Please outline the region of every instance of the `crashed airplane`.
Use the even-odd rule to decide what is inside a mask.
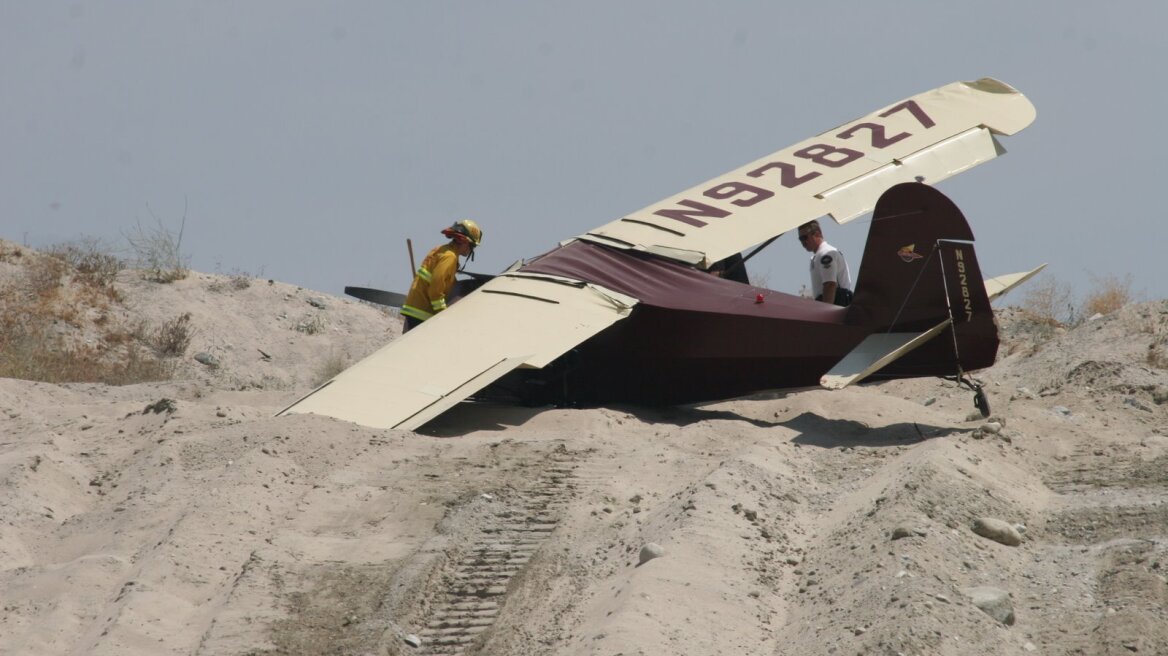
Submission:
[[[574,238],[499,275],[475,280],[477,288],[431,319],[333,378],[279,413],[316,413],[375,427],[414,430],[468,397],[534,404],[584,405],[609,403],[676,404],[726,399],[767,390],[816,386],[837,389],[866,380],[930,376],[950,377],[974,391],[976,407],[988,415],[988,401],[968,372],[993,365],[999,341],[990,302],[1041,269],[984,280],[974,252],[972,232],[959,209],[931,185],[1005,153],[996,137],[1013,135],[1035,120],[1035,108],[1020,92],[997,80],[985,78],[971,82],[956,82],[897,103],[778,152]],[[843,224],[871,212],[872,220],[850,306],[840,307],[708,274],[714,264],[755,247],[746,260],[782,234],[823,215]]]

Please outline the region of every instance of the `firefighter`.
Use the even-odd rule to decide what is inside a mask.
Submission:
[[[459,270],[459,256],[473,259],[474,249],[481,244],[482,231],[473,220],[459,220],[451,226],[442,230],[442,234],[450,239],[449,243],[436,247],[429,252],[418,269],[401,310],[405,320],[404,333],[447,308],[447,296],[455,283],[455,275]]]

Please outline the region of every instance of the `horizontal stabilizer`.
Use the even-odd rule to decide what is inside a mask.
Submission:
[[[1019,285],[1028,280],[1045,268],[1045,263],[1028,272],[1023,272],[999,276],[985,281],[985,288],[990,301],[995,300]]]
[[[878,333],[870,335],[821,378],[820,385],[828,389],[838,390],[860,381],[933,338],[950,325],[951,321],[947,319],[928,330],[918,333]]]

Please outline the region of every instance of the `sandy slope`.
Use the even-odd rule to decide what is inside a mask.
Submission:
[[[680,408],[524,409],[464,404],[418,433],[369,429],[317,416],[271,416],[309,388],[328,359],[360,357],[398,334],[396,319],[367,305],[261,280],[239,289],[226,277],[197,274],[172,286],[123,281],[129,311],[156,321],[189,311],[198,332],[176,382],[117,387],[0,381],[0,654],[847,654],[1168,654],[1168,451],[1165,372],[1148,353],[1168,332],[1168,304],[1143,303],[1058,334],[1003,313],[1007,343],[997,367],[981,373],[1002,431],[985,433],[969,392],[936,380],[890,382],[841,392],[809,391]],[[988,585],[1008,592],[1016,620],[1007,626],[975,607],[963,590]],[[1021,545],[1005,546],[970,530],[980,516],[1025,526]],[[216,354],[217,370],[192,361],[196,351]],[[665,554],[641,564],[639,554],[651,542]]]

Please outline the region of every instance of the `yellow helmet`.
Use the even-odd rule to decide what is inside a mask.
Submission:
[[[458,221],[450,227],[443,230],[442,234],[450,238],[460,241],[467,241],[474,247],[480,246],[482,239],[482,230],[474,221],[468,219]]]

